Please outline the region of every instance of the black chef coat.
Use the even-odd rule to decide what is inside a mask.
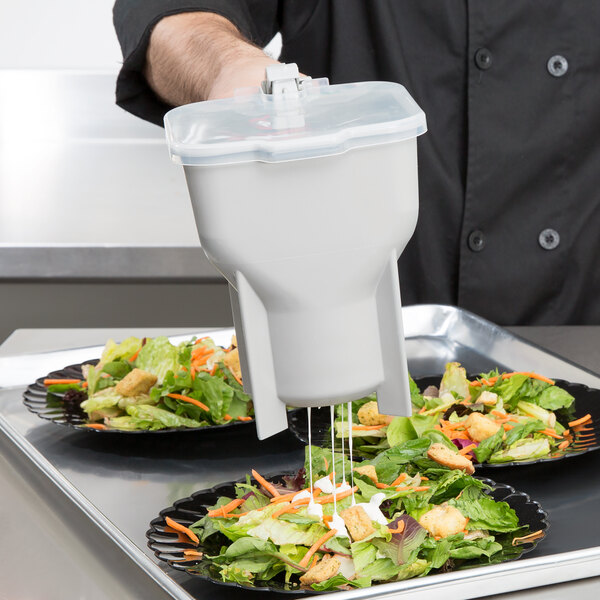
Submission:
[[[125,55],[117,86],[117,102],[126,109],[158,124],[169,107],[157,99],[141,75],[151,27],[165,15],[205,9],[227,17],[251,40],[262,47],[280,30],[283,41],[282,62],[297,62],[302,72],[338,83],[366,80],[388,80],[402,83],[426,112],[429,131],[419,139],[420,210],[417,231],[399,261],[403,303],[454,303],[501,324],[600,324],[600,2],[596,0],[195,0],[117,0],[114,12],[116,29]]]

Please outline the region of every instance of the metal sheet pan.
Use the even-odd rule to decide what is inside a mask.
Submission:
[[[52,369],[99,356],[100,346],[0,359],[0,432],[24,458],[37,468],[38,476],[49,480],[83,511],[134,565],[176,599],[249,597],[247,592],[236,593],[177,573],[157,564],[144,539],[148,523],[161,509],[196,490],[243,476],[251,467],[270,472],[298,467],[303,461],[303,448],[287,431],[260,443],[251,427],[246,432],[174,437],[165,436],[112,439],[109,446],[101,436],[73,432],[46,422],[27,412],[20,399],[24,386]],[[600,468],[600,451],[568,461],[496,471],[491,476],[531,495],[550,513],[550,535],[528,557],[516,562],[388,584],[344,593],[347,598],[385,598],[408,595],[415,598],[453,597],[462,598],[482,596],[600,575],[600,520],[595,517],[600,499],[600,481],[594,476]],[[600,387],[600,377],[537,347],[484,320],[459,309],[432,305],[404,308],[404,318],[411,372],[416,376],[440,373],[448,360],[459,360],[471,371],[499,368],[537,370],[547,375]],[[213,334],[227,343],[232,330],[217,330]]]

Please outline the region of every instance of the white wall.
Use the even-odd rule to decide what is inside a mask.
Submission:
[[[25,69],[35,68],[55,69],[118,70],[122,57],[112,23],[112,8],[114,0],[0,0],[0,69],[12,68]]]

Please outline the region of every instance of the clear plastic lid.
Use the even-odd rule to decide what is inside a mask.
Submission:
[[[263,88],[246,90],[232,98],[191,104],[175,108],[165,115],[165,126],[170,155],[175,162],[185,165],[216,165],[256,161],[279,162],[340,154],[355,148],[400,141],[423,134],[427,130],[425,115],[403,86],[389,82],[364,82],[329,86],[327,80],[295,79],[292,87],[263,84]]]

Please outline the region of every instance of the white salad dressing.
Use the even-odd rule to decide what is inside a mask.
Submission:
[[[323,509],[322,505],[315,503],[314,500],[311,500],[308,505],[307,509],[307,513],[309,516],[313,516],[318,518],[322,521],[323,515]]]
[[[322,493],[327,494],[332,494],[334,489],[332,481],[327,477],[325,477],[318,480],[314,483],[314,487],[320,489]]]
[[[360,503],[357,505],[362,507],[370,519],[382,525],[388,525],[388,519],[384,516],[379,507],[385,498],[385,494],[381,493],[377,493],[373,495],[368,503]]]
[[[348,533],[343,519],[336,513],[334,513],[330,522],[329,527],[336,530],[335,537],[341,537],[350,538]]]
[[[352,424],[352,406],[351,402],[347,402],[348,424],[349,434],[348,438],[349,450],[349,457],[351,469],[350,476],[352,489],[354,488],[353,467],[353,447]],[[353,489],[352,494],[352,505],[353,507],[356,503]],[[343,419],[342,424],[343,426]]]
[[[312,498],[312,494],[311,491],[307,490],[303,490],[299,492],[292,498],[292,504],[302,499],[307,498]]]
[[[342,482],[346,483],[345,466],[345,457],[344,434],[344,430],[343,426],[344,422],[344,405],[342,404],[340,405],[341,415],[341,425],[342,423],[341,432],[341,443],[342,465]],[[341,492],[343,490],[337,490]]]
[[[335,486],[336,482],[335,461],[335,454],[334,431],[335,416],[334,413],[334,407],[332,404],[330,407],[330,428],[331,432],[332,460],[332,471],[333,475],[332,479],[333,485],[333,500],[334,510],[333,517],[337,516],[337,490]]]

